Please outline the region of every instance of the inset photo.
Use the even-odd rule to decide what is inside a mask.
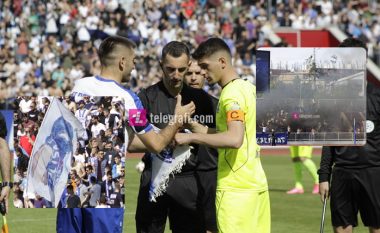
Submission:
[[[14,206],[18,208],[124,208],[125,141],[124,134],[125,115],[124,102],[121,98],[113,97],[93,97],[87,96],[79,98],[67,97],[32,97],[25,96],[16,98],[13,104],[14,112],[14,146],[15,152],[14,165]]]
[[[261,145],[336,145],[363,146],[366,140],[366,51],[362,48],[263,48],[257,51],[257,59],[258,63],[256,84],[257,88],[257,142]]]

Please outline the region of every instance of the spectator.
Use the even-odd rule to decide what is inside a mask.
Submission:
[[[112,178],[114,179],[120,176],[121,174],[121,170],[123,166],[123,164],[121,162],[121,157],[118,155],[116,155],[114,159],[115,162],[112,167]]]
[[[92,118],[91,123],[92,121],[91,132],[93,137],[98,137],[100,133],[101,130],[106,130],[105,125],[99,122],[99,117],[97,116],[92,116]]]
[[[34,200],[34,208],[46,208],[47,206],[46,200],[42,197],[40,195],[36,194],[36,198]]]
[[[106,175],[107,175],[107,179],[106,180],[102,182],[101,187],[101,193],[105,195],[107,199],[107,203],[109,203],[111,195],[112,194],[113,194],[115,189],[115,185],[112,179],[112,172],[110,171],[108,171]]]
[[[101,197],[101,186],[97,183],[95,182],[97,181],[95,177],[93,176],[91,176],[90,180],[91,186],[90,184],[89,192],[86,194],[90,196],[89,201],[89,207],[93,208],[97,206],[97,203]]]
[[[68,195],[69,195],[67,199],[66,208],[80,208],[81,206],[80,197],[79,199],[78,195],[74,194],[73,187],[72,185],[68,185],[67,187],[67,191]]]
[[[105,196],[103,195],[102,194],[98,202],[98,203],[95,208],[111,208],[109,207],[111,206],[107,205],[107,200]]]
[[[115,187],[114,191],[110,196],[109,200],[109,204],[111,207],[112,208],[120,208],[124,207],[124,205],[121,193],[120,192],[120,184],[116,183],[115,182]]]
[[[25,135],[20,137],[20,145],[25,151],[28,155],[29,156],[31,156],[32,151],[34,143],[36,139],[36,138],[33,132],[32,131],[31,127],[26,127],[25,130]]]
[[[22,149],[20,147],[16,147],[18,148],[15,148],[16,152],[17,162],[16,168],[22,173],[26,171],[27,171],[27,169],[29,161],[29,157],[23,153]]]

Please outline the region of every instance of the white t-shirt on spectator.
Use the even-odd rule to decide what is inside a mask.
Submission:
[[[53,13],[48,13],[47,17],[46,28],[46,32],[49,33],[56,33],[58,32],[58,28],[56,22],[55,14]]]
[[[55,58],[55,57],[54,53],[50,52],[45,52],[45,54],[44,52],[42,56],[43,62],[48,62],[50,60]]]
[[[32,100],[25,101],[27,100],[23,99],[20,102],[19,106],[22,113],[27,113],[31,110],[30,105],[32,104]]]
[[[215,28],[216,26],[214,22],[209,21],[209,23],[208,21],[205,25],[206,30],[208,35],[210,36],[214,35],[215,31]]]
[[[148,32],[150,36],[152,41],[155,41],[159,39],[160,37],[160,30],[157,28],[150,28],[149,27]]]
[[[176,40],[176,29],[174,28],[170,28],[172,29],[166,29],[163,35],[165,40],[167,41],[171,41]]]
[[[303,16],[298,16],[298,17],[296,16],[292,23],[292,28],[297,29],[302,29],[304,25],[303,24]]]
[[[108,205],[98,205],[94,208],[112,208]]]
[[[332,2],[330,1],[322,1],[321,3],[320,1],[321,11],[326,15],[330,15],[332,13],[333,7]]]
[[[80,41],[89,41],[90,39],[90,35],[86,27],[85,28],[85,23],[83,22],[78,22],[77,25],[77,30],[78,28],[77,35]]]
[[[92,137],[97,137],[100,133],[101,130],[106,131],[106,129],[105,125],[99,122],[98,121],[97,125],[93,124],[95,125],[92,125],[91,130],[92,133]]]
[[[144,19],[144,21],[140,21],[138,24],[138,29],[140,32],[141,37],[145,39],[149,38],[148,37],[148,25],[147,27],[148,21],[147,23]]]
[[[90,30],[96,30],[98,28],[99,18],[99,17],[95,15],[91,15],[86,18],[86,27]]]
[[[68,12],[64,12],[66,13],[61,14],[59,22],[61,25],[65,25],[69,22],[70,18],[70,16]]]
[[[40,47],[39,47],[41,43],[40,36],[38,35],[33,37],[32,37],[29,43],[29,48],[33,49],[35,51],[39,51],[40,49]]]
[[[44,72],[49,71],[49,72],[53,72],[57,67],[58,69],[59,64],[53,59],[49,60],[48,62],[44,63]]]
[[[81,163],[85,163],[85,155],[83,154],[75,154],[73,155],[74,157],[76,162]]]
[[[109,12],[113,12],[118,8],[118,4],[119,4],[117,0],[107,0],[105,4],[105,9]],[[121,2],[125,2],[125,0],[123,1],[119,1]]]
[[[33,66],[34,65],[30,62],[26,62],[22,61],[19,65],[20,71],[25,75],[32,70]]]
[[[14,206],[17,208],[23,208],[23,202],[19,199],[17,199],[13,201]]]
[[[83,5],[80,5],[78,8],[80,15],[84,18],[86,18],[88,14],[88,7]]]
[[[68,76],[71,81],[74,82],[79,79],[83,77],[84,74],[82,70],[81,69],[77,69],[74,67],[73,67],[70,72]]]
[[[198,20],[196,18],[192,18],[188,20],[187,19],[187,24],[190,31],[194,31],[194,32],[198,31]]]
[[[103,31],[107,34],[111,36],[113,36],[117,34],[118,28],[116,27],[112,27],[108,25],[106,26],[105,27]]]

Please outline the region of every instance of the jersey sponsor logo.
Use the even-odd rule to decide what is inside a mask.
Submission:
[[[367,120],[366,123],[366,133],[370,133],[373,132],[373,131],[375,128],[374,122],[373,122],[369,120]]]
[[[129,124],[132,126],[145,126],[147,123],[147,111],[144,109],[130,109],[128,113],[129,117]]]

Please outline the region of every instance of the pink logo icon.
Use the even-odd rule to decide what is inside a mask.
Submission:
[[[298,112],[293,112],[292,114],[292,118],[295,120],[299,119],[300,117]]]
[[[146,125],[147,121],[146,115],[147,113],[145,109],[130,109],[129,112],[129,124],[132,126],[142,126]]]

